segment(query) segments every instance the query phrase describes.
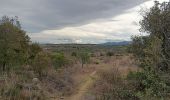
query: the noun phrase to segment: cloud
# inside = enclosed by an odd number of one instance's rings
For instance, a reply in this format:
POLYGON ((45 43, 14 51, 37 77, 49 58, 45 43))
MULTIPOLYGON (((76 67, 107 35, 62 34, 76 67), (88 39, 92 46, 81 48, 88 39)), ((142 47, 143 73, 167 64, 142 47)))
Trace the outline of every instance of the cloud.
POLYGON ((101 20, 97 22, 93 22, 83 25, 80 26, 68 27, 56 30, 48 30, 42 31, 38 33, 32 33, 31 38, 34 40, 40 39, 38 41, 42 42, 53 43, 100 43, 114 41, 130 40, 131 35, 135 35, 140 33, 138 32, 139 26, 135 24, 133 24, 133 21, 137 21, 140 19, 138 13, 136 12, 131 11, 127 10, 126 13, 109 18, 105 19, 106 20, 101 20))
MULTIPOLYGON (((140 28, 138 22, 141 18, 138 11, 139 11, 141 7, 151 7, 154 0, 1 0, 0 7, 0 16, 6 15, 13 16, 19 16, 22 23, 23 28, 27 31, 32 40, 42 43, 101 43, 109 41, 115 41, 130 40, 131 35, 136 35, 140 34, 138 30, 140 28)), ((162 1, 164 0, 159 0, 162 1)))
POLYGON ((121 13, 125 10, 133 7, 142 3, 147 0, 1 0, 0 7, 0 16, 4 15, 19 16, 23 24, 23 28, 27 30, 25 31, 32 32, 38 32, 43 30, 56 29, 60 29, 66 27, 73 26, 77 26, 81 25, 94 21, 98 19, 102 19, 112 17, 121 13))

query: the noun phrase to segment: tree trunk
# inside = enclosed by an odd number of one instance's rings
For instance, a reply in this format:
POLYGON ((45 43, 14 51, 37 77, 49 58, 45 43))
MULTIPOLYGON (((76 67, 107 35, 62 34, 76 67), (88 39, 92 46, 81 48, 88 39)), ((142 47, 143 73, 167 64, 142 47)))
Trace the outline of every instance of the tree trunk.
POLYGON ((2 67, 2 71, 4 72, 5 71, 6 63, 4 60, 2 67))
POLYGON ((82 67, 83 69, 84 65, 82 62, 82 67))

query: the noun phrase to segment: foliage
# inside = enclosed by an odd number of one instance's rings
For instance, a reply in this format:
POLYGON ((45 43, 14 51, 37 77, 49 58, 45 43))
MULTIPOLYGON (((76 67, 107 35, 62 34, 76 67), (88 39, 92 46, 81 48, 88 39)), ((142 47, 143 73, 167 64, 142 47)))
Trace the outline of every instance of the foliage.
POLYGON ((162 47, 162 40, 156 37, 157 36, 148 37, 150 36, 145 36, 143 37, 133 37, 133 39, 132 37, 133 41, 131 48, 131 52, 132 51, 134 55, 137 59, 139 61, 139 65, 144 68, 144 67, 155 66, 155 71, 160 69, 164 69, 163 68, 159 68, 159 62, 160 64, 163 60, 162 50, 161 45, 162 47))
POLYGON ((141 32, 145 32, 149 34, 148 36, 138 36, 132 37, 133 42, 132 42, 130 51, 134 54, 139 65, 143 70, 140 72, 130 73, 128 77, 129 80, 133 82, 133 84, 136 84, 136 92, 135 94, 138 98, 143 99, 153 98, 166 99, 169 92, 168 89, 170 85, 169 81, 167 81, 168 78, 167 74, 169 71, 170 64, 169 61, 170 58, 169 53, 170 55, 169 46, 170 42, 169 39, 170 33, 169 35, 170 26, 169 28, 170 22, 169 18, 170 12, 170 3, 165 3, 167 2, 162 3, 162 4, 157 1, 155 1, 155 5, 148 11, 143 13, 143 20, 140 21, 141 27, 141 32), (165 75, 167 79, 164 78, 165 75))
POLYGON ((118 69, 115 68, 115 69, 104 71, 106 70, 103 70, 101 71, 99 77, 100 75, 99 79, 95 85, 95 88, 97 93, 95 94, 96 96, 96 100, 138 100, 137 96, 133 95, 135 94, 134 84, 129 84, 131 83, 126 82, 126 80, 122 78, 120 73, 118 69))
POLYGON ((29 59, 30 61, 34 60, 37 54, 42 51, 42 49, 39 45, 38 43, 33 43, 29 45, 29 59))
POLYGON ((4 16, 0 21, 0 52, 0 66, 2 71, 5 71, 11 69, 11 67, 19 66, 25 63, 27 59, 28 55, 28 46, 29 38, 26 34, 25 31, 22 30, 19 22, 16 16, 15 18, 10 18, 6 16, 4 16))
POLYGON ((78 59, 79 58, 82 65, 82 69, 83 67, 85 66, 83 65, 88 63, 90 59, 90 55, 88 51, 80 51, 78 55, 78 59))
POLYGON ((37 74, 38 72, 38 74, 40 77, 44 75, 46 75, 48 69, 51 65, 50 57, 49 57, 47 53, 41 52, 39 52, 35 57, 35 58, 32 64, 33 68, 33 69, 37 74))
POLYGON ((72 52, 71 56, 77 57, 75 56, 77 56, 77 53, 76 52, 72 52))
POLYGON ((130 81, 133 83, 130 83, 135 85, 135 91, 136 89, 135 95, 139 98, 141 99, 145 97, 149 97, 152 98, 150 97, 160 98, 164 98, 166 95, 167 90, 167 86, 164 81, 161 80, 158 74, 152 71, 145 71, 141 72, 133 72, 129 73, 128 77, 128 81, 130 81))
POLYGON ((53 54, 52 55, 52 59, 54 67, 56 70, 59 68, 64 66, 68 64, 68 60, 65 58, 64 53, 55 53, 53 54))
POLYGON ((41 48, 38 43, 32 43, 24 30, 21 29, 21 26, 19 22, 17 17, 13 18, 10 18, 6 16, 4 16, 0 21, 0 71, 2 71, 2 73, 0 73, 0 99, 5 100, 9 99, 10 100, 26 100, 30 99, 37 100, 47 100, 46 96, 47 92, 51 93, 52 88, 55 92, 53 91, 55 94, 57 89, 57 93, 61 92, 62 93, 69 93, 72 89, 72 88, 73 83, 68 71, 67 70, 63 71, 62 75, 59 75, 52 67, 52 60, 56 69, 62 66, 65 66, 65 64, 68 64, 68 60, 65 58, 63 53, 57 53, 53 55, 51 60, 51 55, 50 55, 41 48), (51 72, 55 73, 54 74, 50 76, 51 72))
POLYGON ((151 38, 153 36, 155 36, 160 39, 162 40, 162 45, 160 46, 162 46, 161 50, 162 48, 162 53, 164 56, 165 57, 163 63, 164 61, 164 66, 168 68, 169 65, 170 67, 170 40, 169 42, 170 32, 170 3, 168 2, 159 3, 158 1, 155 1, 155 5, 147 12, 146 11, 143 15, 143 21, 142 19, 140 23, 141 25, 141 30, 142 32, 146 32, 150 34, 151 38))
POLYGON ((114 54, 114 53, 110 51, 105 54, 108 56, 113 56, 114 54))

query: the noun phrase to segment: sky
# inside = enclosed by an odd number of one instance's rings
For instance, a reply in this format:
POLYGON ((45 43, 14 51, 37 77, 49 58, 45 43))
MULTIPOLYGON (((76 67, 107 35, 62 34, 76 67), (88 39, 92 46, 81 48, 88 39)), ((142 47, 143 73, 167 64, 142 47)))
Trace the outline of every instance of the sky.
MULTIPOLYGON (((136 35, 147 35, 139 32, 139 22, 142 18, 140 14, 140 10, 143 9, 150 8, 154 4, 153 0, 1 0, 0 7, 0 16, 8 15, 9 17, 18 16, 22 26, 22 30, 23 28, 31 38, 32 41, 40 43, 53 43, 57 44, 62 43, 77 43, 84 44, 88 43, 92 44, 109 42, 122 41, 130 41, 131 36, 136 35)), ((167 0, 157 0, 161 2, 169 0, 167 0)))

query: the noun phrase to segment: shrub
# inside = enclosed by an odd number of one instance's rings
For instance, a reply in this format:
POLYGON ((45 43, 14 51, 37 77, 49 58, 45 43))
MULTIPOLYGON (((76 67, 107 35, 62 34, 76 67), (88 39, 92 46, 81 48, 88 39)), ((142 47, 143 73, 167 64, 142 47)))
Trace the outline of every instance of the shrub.
POLYGON ((53 54, 52 55, 52 59, 54 68, 57 70, 59 68, 64 66, 68 64, 68 61, 65 57, 63 53, 55 53, 53 54))
POLYGON ((48 55, 48 54, 43 52, 39 52, 36 56, 32 64, 33 68, 33 69, 37 74, 38 72, 38 74, 40 77, 45 74, 46 74, 46 73, 48 69, 51 65, 51 60, 48 55))
POLYGON ((138 85, 136 85, 137 96, 142 99, 143 98, 147 99, 150 98, 150 99, 154 98, 165 99, 167 98, 170 91, 168 89, 170 85, 169 81, 167 81, 169 76, 167 76, 169 72, 169 64, 170 66, 169 59, 170 59, 169 52, 169 40, 168 36, 170 27, 169 26, 170 22, 168 14, 170 14, 170 3, 168 2, 160 3, 157 1, 155 1, 155 5, 149 10, 148 11, 143 13, 143 18, 140 22, 141 28, 141 32, 145 32, 150 34, 147 36, 136 36, 131 39, 133 40, 131 50, 139 64, 143 69, 143 71, 136 73, 130 73, 129 77, 133 77, 132 80, 136 81, 138 85), (165 75, 167 79, 164 78, 165 75))
POLYGON ((97 61, 95 61, 95 64, 99 64, 99 62, 97 61))
POLYGON ((136 91, 135 95, 142 99, 143 98, 152 98, 152 96, 154 96, 161 99, 161 98, 165 98, 166 96, 167 86, 160 78, 157 74, 151 71, 144 71, 140 72, 133 72, 129 73, 128 77, 127 77, 129 81, 133 82, 133 84, 135 84, 136 91))
POLYGON ((72 52, 71 56, 77 57, 77 53, 76 52, 72 52))
POLYGON ((38 43, 32 43, 29 47, 29 59, 31 63, 39 52, 42 52, 42 48, 40 47, 38 43))
POLYGON ((102 53, 100 53, 100 56, 104 56, 104 54, 102 53))
POLYGON ((96 100, 138 100, 138 99, 134 94, 135 92, 134 87, 133 85, 128 83, 127 81, 122 78, 120 73, 116 67, 115 69, 109 70, 105 70, 100 72, 99 75, 100 76, 95 85, 93 86, 95 86, 95 90, 96 100))
POLYGON ((114 53, 109 51, 109 52, 106 53, 106 56, 114 56, 114 53))
POLYGON ((90 60, 90 53, 86 51, 83 51, 79 52, 78 58, 79 58, 82 65, 82 69, 85 63, 86 65, 90 60))

